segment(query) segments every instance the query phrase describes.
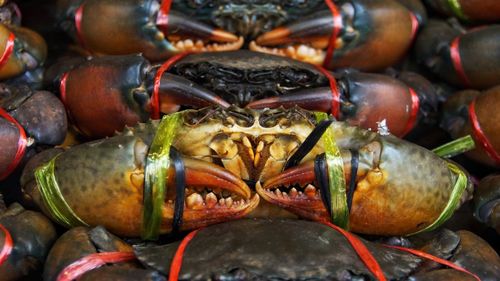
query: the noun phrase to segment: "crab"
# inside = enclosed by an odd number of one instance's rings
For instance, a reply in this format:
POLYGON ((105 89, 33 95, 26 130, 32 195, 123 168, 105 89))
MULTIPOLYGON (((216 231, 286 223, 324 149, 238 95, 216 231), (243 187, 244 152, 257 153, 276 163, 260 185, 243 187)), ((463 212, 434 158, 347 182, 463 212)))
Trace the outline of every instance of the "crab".
MULTIPOLYGON (((329 220, 327 209, 322 202, 320 188, 315 178, 314 159, 325 151, 323 141, 318 142, 299 164, 286 169, 287 162, 318 124, 313 114, 300 108, 257 110, 233 108, 226 109, 209 107, 201 110, 189 110, 174 114, 158 124, 154 122, 127 129, 120 135, 75 146, 56 156, 49 149, 33 158, 29 168, 25 169, 21 181, 26 200, 34 203, 62 225, 103 225, 113 233, 125 236, 138 236, 141 232, 143 211, 148 207, 143 203, 145 183, 151 172, 151 147, 164 147, 152 139, 168 137, 172 139, 172 146, 184 161, 185 170, 184 185, 176 184, 180 178, 174 165, 169 165, 166 198, 161 203, 159 234, 173 231, 176 204, 183 207, 181 231, 246 216, 259 206, 259 195, 267 201, 305 218, 322 221, 329 220), (54 215, 54 208, 46 203, 52 200, 64 200, 67 204, 60 213, 67 213, 62 217, 54 215), (47 197, 47 189, 58 188, 63 199, 47 197), (185 186, 184 194, 180 193, 178 186, 185 186), (254 184, 258 195, 251 188, 254 184)), ((344 178, 356 180, 348 226, 354 232, 383 235, 402 235, 420 231, 433 224, 450 200, 458 175, 450 169, 448 163, 430 151, 392 136, 384 136, 336 121, 330 127, 336 137, 344 167, 344 178), (354 151, 359 151, 359 165, 354 178, 351 163, 354 151)), ((463 190, 456 199, 463 202, 469 198, 472 186, 465 180, 463 190)), ((156 178, 149 184, 155 184, 156 178)))
MULTIPOLYGON (((74 228, 65 233, 55 244, 48 256, 44 273, 44 281, 77 279, 83 280, 110 279, 114 278, 122 280, 172 280, 173 268, 179 269, 178 280, 303 280, 307 279, 322 280, 377 280, 344 237, 337 232, 322 224, 302 220, 266 219, 245 219, 211 226, 196 232, 183 252, 181 264, 176 254, 182 247, 179 241, 161 245, 138 243, 128 244, 111 234, 101 227, 91 229, 83 227, 74 228)), ((500 259, 493 248, 480 238, 468 231, 453 232, 445 229, 430 236, 425 237, 418 243, 399 237, 392 237, 388 240, 394 244, 406 246, 440 258, 466 269, 483 280, 494 280, 500 273, 500 259)), ((421 257, 393 248, 379 242, 372 242, 351 235, 365 245, 369 252, 380 265, 386 280, 435 280, 439 281, 452 280, 463 281, 470 280, 471 276, 462 272, 431 263, 421 257)))
POLYGON ((155 109, 164 113, 171 113, 183 108, 199 108, 211 105, 227 107, 232 104, 242 107, 259 108, 292 107, 297 105, 306 109, 333 113, 336 118, 376 131, 380 122, 385 122, 390 132, 398 136, 404 136, 421 122, 431 119, 437 112, 437 101, 436 94, 432 87, 421 87, 423 78, 396 79, 386 75, 347 71, 335 74, 308 64, 277 56, 247 51, 236 51, 195 54, 187 55, 165 63, 171 67, 164 73, 139 55, 95 58, 82 63, 77 59, 70 61, 64 60, 48 69, 46 79, 55 82, 55 87, 60 89, 60 95, 76 127, 85 135, 92 137, 110 136, 116 131, 122 130, 124 126, 146 121, 153 116, 155 109))

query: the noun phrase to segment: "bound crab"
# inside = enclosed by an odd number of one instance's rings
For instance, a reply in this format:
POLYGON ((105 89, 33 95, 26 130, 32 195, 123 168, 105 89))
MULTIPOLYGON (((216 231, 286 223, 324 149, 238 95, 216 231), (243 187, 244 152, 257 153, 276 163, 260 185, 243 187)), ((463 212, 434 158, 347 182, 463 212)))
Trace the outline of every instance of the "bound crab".
POLYGON ((330 124, 318 121, 313 113, 298 108, 266 110, 206 108, 198 111, 188 110, 168 116, 159 125, 155 122, 128 129, 118 136, 75 146, 54 158, 54 152, 47 151, 32 159, 32 164, 24 172, 21 181, 27 199, 34 202, 47 214, 65 226, 86 225, 102 225, 114 233, 126 236, 151 235, 170 232, 174 229, 189 229, 241 217, 253 211, 259 205, 259 195, 267 201, 287 209, 305 218, 322 221, 330 219, 330 215, 343 217, 345 225, 355 232, 384 235, 401 235, 434 228, 451 215, 459 203, 467 199, 471 191, 467 178, 460 169, 425 149, 391 136, 384 136, 339 122, 330 124), (336 167, 322 165, 323 152, 330 156, 332 138, 323 139, 311 146, 311 138, 317 138, 317 127, 327 131, 328 135, 334 135, 339 150, 335 157, 336 167), (333 169, 340 172, 325 182, 344 179, 349 188, 327 198, 323 176, 333 169), (255 185, 258 195, 253 192, 247 184, 255 185), (34 172, 35 163, 43 164, 34 172), (342 204, 330 206, 329 201, 342 204))
POLYGON ((406 5, 410 7, 417 7, 414 14, 396 0, 355 0, 343 1, 337 6, 330 1, 250 1, 166 1, 150 0, 146 1, 132 0, 121 1, 111 0, 80 0, 66 1, 60 0, 57 7, 61 27, 74 37, 75 41, 94 54, 122 54, 143 53, 149 60, 160 60, 185 51, 195 52, 236 50, 243 46, 243 36, 256 41, 249 44, 252 50, 275 53, 318 64, 323 64, 328 68, 349 66, 365 70, 383 69, 397 62, 406 52, 419 25, 425 21, 425 12, 420 3, 406 5), (291 23, 287 27, 270 30, 284 23, 291 23), (279 49, 267 49, 276 45, 285 46, 279 49), (307 17, 300 18, 305 14, 311 14, 307 17))
POLYGON ((61 96, 75 125, 86 135, 96 137, 108 136, 125 126, 147 121, 150 117, 159 118, 160 112, 169 113, 185 107, 198 108, 210 105, 216 105, 227 108, 230 104, 255 108, 299 106, 311 110, 330 112, 337 118, 375 131, 381 126, 398 136, 403 136, 420 123, 432 120, 437 110, 437 96, 432 85, 425 79, 417 75, 402 75, 399 80, 384 75, 347 71, 335 75, 321 68, 308 64, 277 56, 247 51, 194 54, 181 56, 166 62, 161 67, 153 66, 141 56, 128 56, 95 58, 75 67, 63 62, 48 70, 47 80, 55 80, 61 96))
POLYGON ((142 244, 128 245, 101 227, 91 229, 83 227, 73 228, 61 236, 50 252, 45 265, 44 280, 94 280, 98 279, 141 280, 211 280, 215 278, 227 280, 302 280, 306 279, 325 280, 407 280, 463 281, 477 279, 492 280, 500 273, 500 259, 493 248, 480 238, 468 231, 440 231, 417 246, 407 239, 394 237, 389 240, 399 242, 396 247, 378 242, 369 242, 352 234, 348 236, 367 248, 360 256, 360 246, 353 247, 341 234, 322 224, 300 220, 264 219, 251 219, 214 225, 189 234, 187 239, 163 245, 142 244), (440 261, 455 269, 446 268, 434 263, 431 269, 427 260, 413 253, 424 253, 434 261, 440 261), (380 271, 374 270, 374 263, 366 264, 362 262, 369 254, 380 267, 380 271), (400 247, 399 244, 410 245, 411 249, 400 247), (289 262, 283 264, 283 258, 289 262))

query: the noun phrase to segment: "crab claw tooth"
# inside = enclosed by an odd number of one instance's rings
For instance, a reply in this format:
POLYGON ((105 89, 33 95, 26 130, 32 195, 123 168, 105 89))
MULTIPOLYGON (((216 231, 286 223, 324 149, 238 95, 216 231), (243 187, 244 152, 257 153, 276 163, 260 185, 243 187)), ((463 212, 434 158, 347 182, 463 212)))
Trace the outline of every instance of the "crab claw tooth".
POLYGON ((280 186, 289 186, 294 184, 298 184, 302 186, 315 181, 314 165, 314 161, 307 161, 297 166, 290 168, 275 176, 267 180, 262 187, 265 189, 269 189, 276 188, 280 186))
POLYGON ((326 48, 333 28, 334 23, 330 12, 326 11, 322 11, 313 14, 306 18, 292 23, 283 27, 279 27, 263 34, 256 39, 257 44, 267 46, 278 45, 290 43, 311 43, 317 48, 326 48))
MULTIPOLYGON (((176 75, 166 73, 161 76, 159 95, 160 93, 160 108, 163 113, 169 113, 177 111, 181 105, 197 108, 200 108, 212 105, 217 105, 226 108, 230 106, 230 104, 214 93, 209 90, 197 85, 186 79, 176 75)), ((152 92, 151 88, 148 92, 152 92)))
POLYGON ((217 29, 203 23, 194 20, 182 14, 171 11, 168 16, 168 21, 164 22, 160 16, 157 21, 157 25, 165 34, 178 36, 184 38, 189 38, 194 40, 198 39, 205 40, 210 40, 218 42, 236 42, 239 38, 235 35, 221 29, 217 29))
POLYGON ((314 220, 324 220, 328 218, 328 214, 320 197, 320 193, 316 193, 317 188, 310 184, 315 181, 314 165, 314 161, 308 161, 298 166, 288 169, 281 174, 274 177, 268 180, 262 186, 259 181, 256 185, 256 191, 263 199, 286 209, 300 216, 314 220), (296 184, 303 186, 308 186, 300 192, 295 188, 290 188, 283 192, 286 196, 277 196, 275 190, 273 193, 273 189, 276 190, 280 187, 289 187, 296 184), (314 194, 310 194, 315 187, 314 194))
POLYGON ((254 101, 248 104, 247 107, 255 109, 274 108, 282 106, 285 108, 290 108, 296 106, 309 110, 328 112, 330 111, 333 97, 332 94, 331 89, 327 87, 323 87, 321 88, 316 88, 303 90, 295 92, 290 94, 267 98, 259 100, 254 101))
MULTIPOLYGON (((204 187, 212 189, 219 189, 230 192, 231 194, 235 194, 245 199, 250 199, 251 195, 251 191, 245 182, 229 171, 219 166, 206 161, 191 158, 183 157, 185 168, 186 186, 195 187, 204 187)), ((169 186, 174 186, 174 168, 170 169, 169 186)))

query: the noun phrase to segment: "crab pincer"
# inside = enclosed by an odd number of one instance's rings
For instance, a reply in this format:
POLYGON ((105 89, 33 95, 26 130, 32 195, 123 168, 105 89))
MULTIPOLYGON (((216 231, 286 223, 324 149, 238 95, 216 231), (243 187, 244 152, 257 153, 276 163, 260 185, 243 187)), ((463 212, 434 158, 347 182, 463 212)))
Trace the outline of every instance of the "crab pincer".
POLYGON ((249 47, 253 50, 285 56, 323 66, 329 69, 348 67, 369 71, 379 70, 395 64, 402 58, 408 49, 418 28, 419 23, 415 15, 397 1, 389 0, 372 1, 360 0, 343 1, 337 5, 328 0, 328 7, 296 22, 274 29, 259 36, 249 47))
POLYGON ((243 39, 223 30, 214 28, 203 23, 198 22, 187 16, 170 10, 170 1, 146 0, 148 1, 130 0, 121 1, 111 0, 76 0, 74 1, 59 1, 58 15, 59 13, 61 27, 74 37, 85 49, 94 54, 108 54, 119 55, 141 53, 150 60, 158 61, 186 51, 196 52, 211 51, 220 51, 238 49, 243 45, 243 39))

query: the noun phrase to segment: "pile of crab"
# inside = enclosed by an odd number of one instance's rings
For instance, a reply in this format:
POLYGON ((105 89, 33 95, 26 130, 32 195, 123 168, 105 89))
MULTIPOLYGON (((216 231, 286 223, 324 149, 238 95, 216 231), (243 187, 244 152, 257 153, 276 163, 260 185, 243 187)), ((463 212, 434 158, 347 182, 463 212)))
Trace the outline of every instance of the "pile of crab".
POLYGON ((496 0, 271 0, 43 0, 11 1, 0 1, 0 242, 0 280, 415 280, 500 280, 500 110, 500 3, 496 0))

